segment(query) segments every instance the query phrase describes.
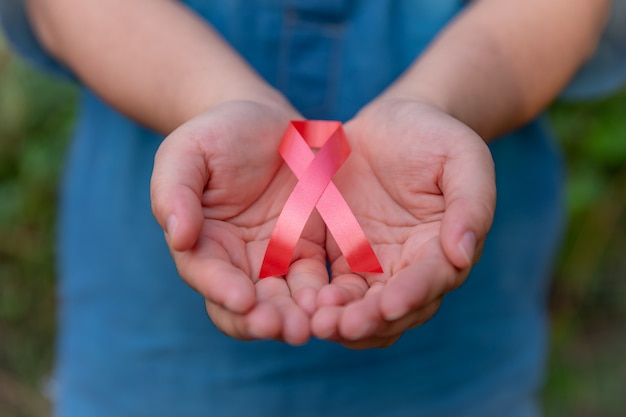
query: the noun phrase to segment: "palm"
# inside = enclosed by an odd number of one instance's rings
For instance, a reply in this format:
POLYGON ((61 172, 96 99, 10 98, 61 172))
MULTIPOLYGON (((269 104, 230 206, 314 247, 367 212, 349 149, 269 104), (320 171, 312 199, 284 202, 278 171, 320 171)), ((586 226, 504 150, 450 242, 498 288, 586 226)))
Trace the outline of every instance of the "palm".
MULTIPOLYGON (((406 103, 394 103, 358 118, 345 127, 353 145, 353 153, 335 181, 353 210, 376 252, 383 267, 384 274, 353 274, 331 238, 326 248, 331 262, 332 283, 319 294, 320 309, 314 318, 314 330, 317 335, 340 341, 354 347, 383 346, 392 343, 407 329, 425 321, 434 314, 444 294, 460 284, 468 275, 471 264, 445 248, 442 239, 442 230, 457 227, 449 221, 444 227, 444 221, 454 189, 451 178, 469 178, 464 168, 475 163, 488 181, 493 181, 489 152, 480 139, 464 125, 426 106, 406 103)), ((486 208, 491 204, 494 195, 484 195, 486 208)))
POLYGON ((309 316, 315 308, 316 289, 327 282, 324 245, 325 231, 320 219, 314 216, 307 226, 294 256, 294 260, 286 277, 275 277, 259 280, 258 275, 272 228, 292 186, 293 176, 282 162, 277 152, 277 147, 286 124, 293 114, 274 114, 265 107, 248 103, 238 103, 213 110, 193 120, 176 131, 165 141, 156 159, 152 193, 165 187, 161 182, 171 185, 172 179, 163 180, 170 167, 185 167, 178 185, 180 195, 172 196, 175 200, 188 202, 187 207, 177 209, 190 217, 178 222, 189 230, 177 230, 176 241, 168 235, 168 241, 181 276, 206 298, 208 311, 214 322, 226 333, 239 338, 277 338, 293 343, 302 343, 309 338, 309 316))

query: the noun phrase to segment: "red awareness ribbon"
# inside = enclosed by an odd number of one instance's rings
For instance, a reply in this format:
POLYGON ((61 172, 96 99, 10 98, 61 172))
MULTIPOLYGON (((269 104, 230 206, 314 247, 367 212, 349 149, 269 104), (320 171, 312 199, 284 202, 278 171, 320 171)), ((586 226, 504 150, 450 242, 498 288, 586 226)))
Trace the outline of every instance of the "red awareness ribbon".
POLYGON ((353 272, 362 272, 383 273, 382 268, 372 248, 352 211, 332 181, 334 175, 347 159, 351 151, 340 121, 292 121, 286 130, 278 151, 299 180, 284 205, 270 238, 261 269, 260 278, 286 275, 299 238, 312 211, 316 208, 330 231, 353 272), (310 148, 321 148, 315 155, 310 148))

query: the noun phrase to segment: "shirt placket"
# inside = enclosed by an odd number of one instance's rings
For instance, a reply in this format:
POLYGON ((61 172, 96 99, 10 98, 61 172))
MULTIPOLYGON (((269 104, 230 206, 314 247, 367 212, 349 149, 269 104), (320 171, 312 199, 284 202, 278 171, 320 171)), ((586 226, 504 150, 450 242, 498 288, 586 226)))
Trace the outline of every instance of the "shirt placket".
POLYGON ((305 117, 321 119, 331 117, 336 110, 344 42, 345 23, 349 14, 352 2, 347 0, 341 1, 324 0, 320 1, 308 0, 283 0, 282 34, 279 55, 278 76, 276 82, 277 86, 291 101, 305 117))

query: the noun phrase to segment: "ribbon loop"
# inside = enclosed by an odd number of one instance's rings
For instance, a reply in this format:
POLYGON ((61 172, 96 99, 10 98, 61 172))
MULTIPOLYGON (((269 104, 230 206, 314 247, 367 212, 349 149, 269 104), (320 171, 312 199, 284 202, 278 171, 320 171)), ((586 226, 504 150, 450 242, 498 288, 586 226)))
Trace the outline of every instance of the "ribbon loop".
POLYGON ((298 241, 308 219, 316 207, 345 257, 353 272, 382 272, 382 268, 374 252, 356 218, 332 181, 334 175, 347 159, 350 153, 349 145, 340 122, 328 121, 293 121, 287 128, 279 148, 280 154, 299 180, 282 209, 270 238, 261 269, 260 278, 271 276, 281 276, 286 274, 298 241), (312 152, 311 148, 320 148, 316 155, 312 152))

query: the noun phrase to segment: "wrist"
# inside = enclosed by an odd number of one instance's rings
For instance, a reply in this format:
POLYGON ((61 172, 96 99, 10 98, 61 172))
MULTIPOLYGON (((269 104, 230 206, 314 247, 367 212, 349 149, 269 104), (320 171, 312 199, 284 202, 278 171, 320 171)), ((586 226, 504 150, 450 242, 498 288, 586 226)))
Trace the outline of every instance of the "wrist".
POLYGON ((254 74, 248 74, 238 78, 229 77, 218 87, 210 80, 193 83, 181 86, 178 90, 176 123, 176 127, 190 120, 200 114, 227 103, 240 102, 247 102, 259 104, 286 113, 292 113, 297 117, 297 112, 283 95, 278 91, 254 74))
MULTIPOLYGON (((488 142, 505 132, 498 124, 497 117, 500 113, 497 107, 487 110, 487 104, 481 101, 480 96, 470 94, 465 90, 461 91, 448 88, 439 83, 438 87, 431 82, 427 82, 416 79, 412 79, 410 84, 401 80, 387 89, 375 102, 401 102, 418 104, 445 114, 467 126, 488 142), (485 117, 490 113, 493 117, 485 117)), ((513 106, 504 96, 498 100, 501 109, 513 106)))
POLYGON ((459 113, 454 106, 454 100, 450 99, 448 94, 439 90, 432 88, 426 83, 422 83, 418 80, 413 80, 409 83, 401 79, 388 88, 378 97, 371 103, 374 104, 388 102, 386 103, 394 102, 399 103, 403 102, 408 103, 417 103, 432 108, 448 115, 460 120, 459 113))

